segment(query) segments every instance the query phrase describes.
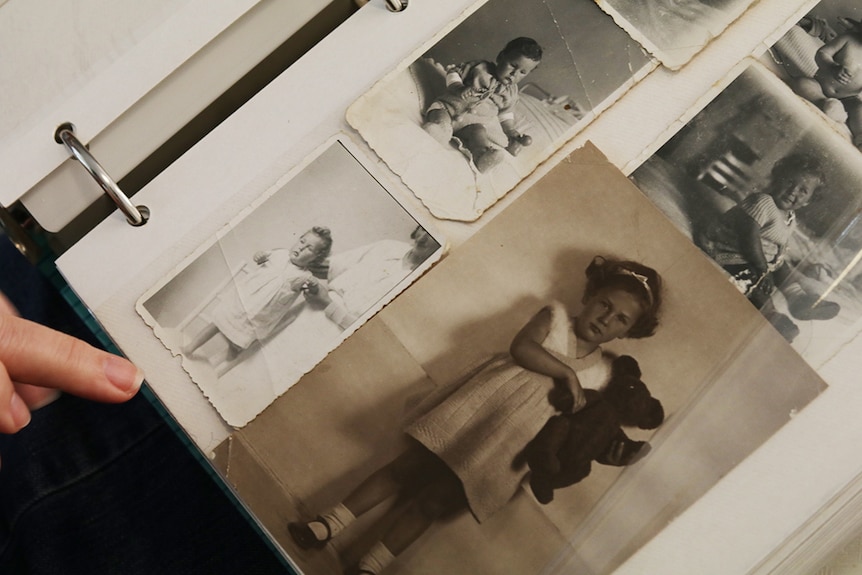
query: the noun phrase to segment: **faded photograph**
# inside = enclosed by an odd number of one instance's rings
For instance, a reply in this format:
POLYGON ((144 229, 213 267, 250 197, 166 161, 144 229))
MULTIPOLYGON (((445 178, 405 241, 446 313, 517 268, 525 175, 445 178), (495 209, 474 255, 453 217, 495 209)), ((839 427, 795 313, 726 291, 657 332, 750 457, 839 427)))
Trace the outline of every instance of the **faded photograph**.
POLYGON ((835 128, 858 148, 862 148, 862 21, 862 7, 855 0, 823 0, 783 35, 760 59, 800 96, 818 108, 835 128))
POLYGON ((137 308, 171 352, 182 356, 183 365, 226 421, 235 427, 246 423, 318 362, 366 318, 403 288, 418 272, 440 256, 441 245, 388 192, 341 141, 335 141, 261 203, 226 228, 213 243, 192 256, 184 266, 142 297, 137 308))
POLYGON ((595 0, 599 6, 613 16, 616 21, 668 68, 677 69, 687 62, 714 38, 723 32, 726 27, 744 13, 755 0, 595 0))
POLYGON ((712 265, 633 185, 592 147, 573 154, 384 309, 222 448, 228 480, 252 494, 253 512, 304 572, 319 574, 472 574, 609 573, 695 501, 824 389, 824 383, 712 265))
POLYGON ((447 219, 473 221, 654 66, 642 50, 589 0, 491 0, 483 4, 417 58, 413 56, 348 109, 348 121, 436 217, 447 219))
POLYGON ((697 245, 719 265, 733 283, 814 367, 830 356, 848 336, 862 315, 859 290, 862 286, 862 267, 858 266, 862 237, 858 216, 862 198, 858 184, 862 175, 862 156, 791 91, 755 61, 633 174, 632 179, 674 222, 697 245))

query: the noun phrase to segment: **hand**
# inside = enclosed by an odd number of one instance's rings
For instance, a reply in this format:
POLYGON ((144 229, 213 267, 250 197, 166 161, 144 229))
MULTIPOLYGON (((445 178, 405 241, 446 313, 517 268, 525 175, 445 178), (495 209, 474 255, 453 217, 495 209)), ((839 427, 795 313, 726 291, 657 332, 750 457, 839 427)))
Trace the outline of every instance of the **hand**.
POLYGON ((574 396, 570 388, 566 384, 555 383, 555 384, 551 391, 549 392, 548 399, 551 405, 558 411, 562 413, 567 413, 572 412, 574 405, 574 396))
POLYGON ((774 281, 772 277, 772 274, 767 271, 762 273, 759 278, 750 290, 749 297, 761 298, 768 298, 773 292, 775 288, 774 281))
POLYGON ((303 288, 302 292, 307 302, 318 308, 326 308, 332 301, 329 293, 328 286, 326 282, 315 277, 308 280, 303 288))
POLYGON ((30 412, 49 403, 63 391, 93 400, 116 403, 126 401, 136 394, 143 380, 143 374, 128 360, 93 347, 83 341, 21 318, 10 302, 0 293, 0 433, 14 433, 28 424, 31 416, 30 412))
POLYGON ((585 405, 586 399, 583 390, 575 373, 573 372, 565 378, 554 380, 554 387, 549 393, 549 401, 554 408, 563 413, 565 413, 577 411, 585 405))
POLYGON ((487 92, 496 86, 497 81, 491 73, 484 67, 478 67, 473 68, 472 72, 465 82, 476 94, 482 94, 487 92))
POLYGON ((854 71, 846 66, 839 65, 836 74, 836 79, 840 84, 845 85, 850 83, 854 76, 854 71))
POLYGON ((305 274, 290 281, 290 289, 295 293, 303 292, 307 291, 308 285, 315 278, 310 274, 305 274))
POLYGON ((301 285, 301 291, 305 294, 315 295, 319 292, 320 286, 316 281, 312 279, 313 280, 308 280, 301 285))
POLYGON ((481 92, 479 92, 472 87, 474 86, 468 84, 452 87, 452 88, 459 99, 466 101, 469 103, 474 100, 481 96, 481 92))
POLYGON ((256 264, 261 265, 269 261, 270 252, 266 251, 258 251, 253 255, 253 260, 256 264))
POLYGON ((480 99, 491 91, 497 85, 497 81, 491 73, 484 67, 478 66, 472 69, 461 85, 455 84, 449 87, 457 93, 461 99, 466 100, 480 99))

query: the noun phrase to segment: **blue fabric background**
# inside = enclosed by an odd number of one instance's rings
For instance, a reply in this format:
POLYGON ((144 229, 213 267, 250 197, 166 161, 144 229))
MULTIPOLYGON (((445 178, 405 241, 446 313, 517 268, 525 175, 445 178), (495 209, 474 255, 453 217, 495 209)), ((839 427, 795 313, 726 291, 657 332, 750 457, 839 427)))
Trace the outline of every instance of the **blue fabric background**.
MULTIPOLYGON (((152 406, 142 395, 122 405, 103 405, 67 396, 34 413, 30 425, 14 436, 0 435, 0 573, 12 575, 105 574, 283 574, 292 572, 263 539, 152 406)), ((25 317, 99 345, 97 341, 49 282, 0 233, 0 287, 25 317)))

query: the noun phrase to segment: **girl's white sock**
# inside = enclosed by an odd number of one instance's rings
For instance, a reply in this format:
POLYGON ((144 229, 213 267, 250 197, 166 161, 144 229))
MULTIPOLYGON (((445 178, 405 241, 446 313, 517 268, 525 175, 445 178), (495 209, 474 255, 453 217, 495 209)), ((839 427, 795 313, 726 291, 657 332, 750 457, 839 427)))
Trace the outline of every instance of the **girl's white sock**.
POLYGON ((360 571, 378 575, 396 558, 382 542, 377 542, 359 562, 358 566, 360 571))
POLYGON ((345 505, 340 503, 321 516, 326 523, 325 525, 319 521, 313 521, 309 522, 308 526, 317 538, 322 541, 334 537, 343 530, 355 520, 355 516, 345 505))

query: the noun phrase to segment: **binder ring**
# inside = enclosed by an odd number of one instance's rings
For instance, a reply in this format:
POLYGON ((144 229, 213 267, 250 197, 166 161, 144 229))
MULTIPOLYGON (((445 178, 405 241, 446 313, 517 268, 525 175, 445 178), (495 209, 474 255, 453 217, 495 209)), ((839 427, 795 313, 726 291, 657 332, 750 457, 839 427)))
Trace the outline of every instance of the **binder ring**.
POLYGON ((389 10, 393 12, 399 12, 403 11, 407 8, 408 4, 408 0, 386 0, 386 5, 389 10))
POLYGON ((104 191, 114 202, 124 215, 129 223, 134 226, 140 226, 146 223, 149 217, 149 209, 145 206, 135 206, 93 156, 74 134, 74 125, 70 123, 64 123, 57 127, 55 134, 55 142, 64 144, 71 156, 78 160, 104 191))

